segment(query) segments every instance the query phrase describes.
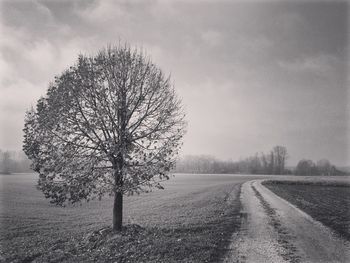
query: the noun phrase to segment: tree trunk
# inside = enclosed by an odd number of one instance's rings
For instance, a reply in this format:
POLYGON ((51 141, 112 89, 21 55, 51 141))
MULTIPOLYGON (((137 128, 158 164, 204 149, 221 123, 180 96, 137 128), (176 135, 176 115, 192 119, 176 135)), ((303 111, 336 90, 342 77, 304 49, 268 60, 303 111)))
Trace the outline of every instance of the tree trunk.
POLYGON ((121 108, 118 109, 118 115, 117 117, 119 126, 118 139, 119 146, 117 158, 113 162, 114 169, 114 173, 115 185, 120 189, 115 191, 114 197, 113 216, 113 231, 122 231, 123 207, 123 194, 122 190, 123 184, 123 178, 124 158, 124 154, 126 154, 126 109, 127 111, 126 104, 126 91, 125 86, 122 90, 121 98, 117 98, 121 100, 121 108))
POLYGON ((120 192, 116 192, 114 196, 113 216, 113 230, 116 231, 121 231, 122 229, 123 208, 123 194, 120 192))

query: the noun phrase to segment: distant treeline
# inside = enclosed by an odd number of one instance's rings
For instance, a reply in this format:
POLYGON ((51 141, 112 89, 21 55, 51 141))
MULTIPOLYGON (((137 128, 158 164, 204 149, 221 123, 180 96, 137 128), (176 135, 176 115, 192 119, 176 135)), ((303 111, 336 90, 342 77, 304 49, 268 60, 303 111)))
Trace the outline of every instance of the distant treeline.
POLYGON ((295 168, 286 168, 286 162, 288 155, 286 147, 282 146, 276 146, 268 153, 262 153, 251 156, 238 161, 229 160, 223 161, 209 155, 188 155, 180 158, 176 164, 175 172, 182 173, 201 173, 208 174, 212 173, 235 174, 264 174, 281 175, 285 174, 306 175, 344 175, 345 173, 339 170, 326 159, 320 160, 315 164, 312 160, 301 160, 295 168))
POLYGON ((4 151, 0 149, 0 172, 1 174, 22 173, 29 172, 33 172, 30 168, 30 162, 23 152, 8 151, 4 151))
POLYGON ((311 160, 303 159, 298 162, 298 163, 294 171, 294 174, 299 175, 323 175, 327 176, 336 175, 345 175, 349 174, 345 171, 342 171, 339 169, 328 160, 326 159, 322 159, 316 162, 316 163, 311 160))
MULTIPOLYGON (((229 160, 225 161, 221 160, 209 155, 188 155, 181 158, 177 161, 174 172, 181 173, 226 174, 271 174, 280 175, 284 174, 307 175, 345 175, 350 173, 346 171, 342 171, 332 164, 329 160, 325 159, 320 160, 315 163, 311 160, 301 159, 295 168, 286 168, 286 161, 288 157, 286 146, 276 146, 268 153, 262 153, 242 159, 238 161, 229 160)), ((30 168, 30 162, 23 152, 7 151, 0 150, 0 173, 3 174, 20 173, 33 172, 30 168)))

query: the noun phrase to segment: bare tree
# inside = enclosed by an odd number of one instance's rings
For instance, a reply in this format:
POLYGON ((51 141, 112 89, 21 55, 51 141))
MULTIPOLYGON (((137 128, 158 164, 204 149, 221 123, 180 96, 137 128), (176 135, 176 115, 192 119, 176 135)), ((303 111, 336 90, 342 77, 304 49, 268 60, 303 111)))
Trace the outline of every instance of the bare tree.
POLYGON ((315 163, 311 160, 310 160, 303 159, 299 161, 296 167, 295 174, 300 175, 317 175, 317 171, 315 163))
POLYGON ((268 174, 275 174, 275 158, 274 153, 275 152, 271 151, 268 157, 269 157, 269 161, 268 161, 269 163, 268 174))
POLYGON ((267 173, 268 171, 268 169, 269 165, 267 155, 262 152, 260 155, 260 157, 262 168, 263 173, 267 173))
POLYGON ((276 146, 273 148, 274 164, 274 168, 275 174, 283 174, 285 171, 285 164, 287 157, 287 151, 286 147, 282 146, 276 146))
POLYGON ((332 167, 332 166, 329 160, 325 159, 320 159, 322 160, 317 161, 317 169, 319 174, 322 175, 331 175, 332 167))
POLYGON ((13 165, 12 166, 13 160, 11 158, 11 153, 8 151, 4 151, 3 153, 0 149, 0 154, 1 158, 0 163, 0 173, 6 174, 10 174, 12 171, 12 169, 11 169, 13 165))
POLYGON ((123 195, 137 193, 155 187, 162 188, 160 182, 169 178, 169 170, 173 167, 185 130, 184 115, 180 100, 177 96, 169 78, 141 52, 126 46, 109 47, 92 57, 80 55, 77 63, 56 78, 54 83, 50 84, 46 96, 38 100, 36 108, 27 112, 25 123, 24 151, 32 161, 32 168, 40 174, 38 186, 53 203, 63 206, 67 201, 72 203, 95 198, 101 199, 105 194, 114 195, 113 218, 113 230, 122 230, 123 195))

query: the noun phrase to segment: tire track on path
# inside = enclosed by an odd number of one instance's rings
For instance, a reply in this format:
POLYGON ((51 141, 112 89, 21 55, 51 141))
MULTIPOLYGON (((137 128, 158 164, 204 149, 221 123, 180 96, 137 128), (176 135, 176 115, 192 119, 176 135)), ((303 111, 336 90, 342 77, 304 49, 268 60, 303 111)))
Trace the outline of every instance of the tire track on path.
POLYGON ((241 230, 232 236, 229 251, 223 261, 224 263, 241 262, 254 262, 265 263, 279 262, 281 263, 286 262, 281 256, 278 251, 279 245, 277 241, 277 235, 274 230, 273 226, 269 224, 269 218, 256 195, 251 187, 252 181, 250 181, 243 184, 240 197, 242 206, 241 215, 241 230))
POLYGON ((276 209, 272 208, 269 204, 263 197, 257 189, 252 185, 252 188, 256 196, 259 200, 266 213, 269 217, 269 223, 276 231, 278 235, 277 241, 280 245, 279 254, 287 261, 293 263, 300 263, 300 257, 297 251, 298 251, 297 247, 293 243, 296 237, 290 233, 286 227, 281 223, 281 220, 276 212, 276 209))
POLYGON ((241 213, 242 222, 240 231, 232 236, 229 251, 222 262, 258 262, 260 263, 267 262, 271 263, 276 262, 281 263, 286 262, 297 263, 301 262, 316 263, 350 262, 350 246, 349 242, 338 237, 328 228, 283 199, 273 193, 261 184, 262 180, 254 180, 242 184, 241 197, 242 208, 241 213))

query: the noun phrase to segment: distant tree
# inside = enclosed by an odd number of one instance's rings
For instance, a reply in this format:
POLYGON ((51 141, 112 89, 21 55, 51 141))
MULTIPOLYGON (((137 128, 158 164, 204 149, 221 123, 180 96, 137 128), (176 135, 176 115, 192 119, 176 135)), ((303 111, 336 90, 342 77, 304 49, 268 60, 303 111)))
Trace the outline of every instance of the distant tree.
POLYGON ((9 150, 2 151, 0 148, 0 173, 11 174, 9 173, 14 173, 31 172, 30 167, 29 161, 23 153, 24 152, 7 151, 9 150))
POLYGON ((299 161, 296 167, 295 174, 300 175, 317 175, 317 169, 315 164, 312 160, 308 160, 304 159, 299 161))
POLYGON ((11 153, 8 151, 1 152, 1 161, 0 159, 1 166, 0 173, 6 174, 10 174, 12 171, 13 164, 13 160, 11 158, 11 153))
POLYGON ((11 155, 11 152, 9 151, 4 151, 3 153, 2 151, 1 162, 1 168, 0 172, 4 174, 12 174, 10 173, 14 172, 14 161, 11 155))
POLYGON ((0 173, 3 173, 4 168, 3 167, 3 154, 4 154, 1 148, 0 151, 0 173))
POLYGON ((36 108, 27 112, 25 123, 24 151, 32 161, 32 168, 40 175, 38 185, 47 198, 51 198, 53 203, 63 206, 67 201, 72 203, 95 198, 101 199, 105 194, 114 195, 113 218, 113 229, 120 231, 122 227, 123 195, 137 193, 155 187, 162 188, 160 182, 169 178, 169 170, 173 167, 185 130, 185 121, 180 99, 176 95, 168 77, 140 51, 134 50, 127 46, 116 46, 100 51, 96 56, 88 57, 80 55, 76 64, 57 77, 54 83, 50 84, 46 96, 37 102, 36 108))
POLYGON ((178 172, 199 173, 220 173, 220 172, 222 168, 221 162, 216 160, 213 156, 207 155, 186 155, 179 159, 176 164, 176 168, 175 171, 178 172))
POLYGON ((287 157, 287 149, 282 146, 276 146, 269 154, 261 153, 260 155, 257 153, 253 156, 241 159, 235 162, 231 160, 229 161, 221 161, 210 155, 190 156, 185 156, 179 159, 176 166, 176 172, 203 173, 226 173, 257 174, 284 174, 292 172, 285 169, 285 164, 287 157))
POLYGON ((285 164, 288 154, 287 156, 287 151, 286 147, 282 146, 276 146, 273 148, 274 162, 274 174, 284 174, 285 172, 285 164))
POLYGON ((252 174, 260 174, 262 169, 260 168, 262 167, 259 156, 257 155, 259 154, 255 154, 255 156, 252 156, 250 159, 251 166, 251 170, 252 174))
POLYGON ((265 153, 261 153, 260 156, 261 164, 262 168, 262 172, 263 174, 267 174, 269 169, 269 164, 268 157, 265 153))
POLYGON ((325 175, 329 176, 332 175, 335 169, 332 165, 329 160, 325 159, 320 159, 322 160, 317 161, 317 169, 319 174, 321 175, 325 175))
POLYGON ((272 150, 269 155, 269 165, 268 174, 275 174, 275 158, 274 153, 272 150))
POLYGON ((257 154, 254 156, 249 157, 245 159, 244 159, 241 165, 241 171, 248 174, 258 174, 262 172, 261 169, 261 163, 259 158, 257 154))

